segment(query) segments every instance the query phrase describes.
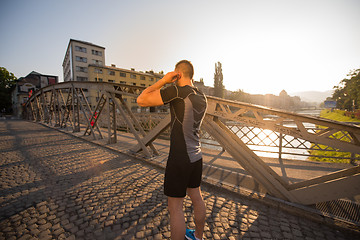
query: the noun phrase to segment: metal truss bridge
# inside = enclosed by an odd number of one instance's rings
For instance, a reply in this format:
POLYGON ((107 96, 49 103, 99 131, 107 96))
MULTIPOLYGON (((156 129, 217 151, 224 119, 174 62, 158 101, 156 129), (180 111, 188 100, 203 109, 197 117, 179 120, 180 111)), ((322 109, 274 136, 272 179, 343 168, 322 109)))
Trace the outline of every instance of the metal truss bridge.
MULTIPOLYGON (((208 96, 208 109, 202 127, 202 135, 219 145, 226 151, 262 186, 266 189, 266 193, 276 198, 295 203, 307 205, 360 195, 360 166, 355 166, 328 174, 299 182, 291 183, 285 180, 263 161, 249 145, 262 145, 266 144, 279 148, 279 158, 283 154, 282 149, 287 147, 296 148, 305 148, 305 142, 310 144, 309 150, 318 150, 344 152, 356 160, 360 151, 360 127, 348 124, 269 108, 261 106, 226 100, 208 96), (275 133, 276 138, 270 138, 270 133, 275 133), (311 128, 306 127, 309 125, 316 126, 311 128)), ((149 128, 150 122, 145 123, 131 111, 124 97, 137 97, 144 88, 142 87, 111 83, 87 82, 65 82, 43 88, 34 93, 28 101, 24 109, 24 114, 28 120, 47 123, 60 128, 71 126, 73 132, 80 132, 80 124, 85 125, 84 135, 91 135, 95 138, 107 138, 109 143, 116 144, 116 136, 119 128, 124 127, 132 133, 137 141, 137 145, 132 148, 132 152, 141 152, 148 157, 155 156, 159 154, 153 142, 170 127, 170 115, 165 115, 149 128), (87 99, 91 92, 96 92, 98 97, 96 102, 91 104, 96 107, 92 109, 87 99), (103 136, 99 127, 107 127, 107 136, 103 136)))

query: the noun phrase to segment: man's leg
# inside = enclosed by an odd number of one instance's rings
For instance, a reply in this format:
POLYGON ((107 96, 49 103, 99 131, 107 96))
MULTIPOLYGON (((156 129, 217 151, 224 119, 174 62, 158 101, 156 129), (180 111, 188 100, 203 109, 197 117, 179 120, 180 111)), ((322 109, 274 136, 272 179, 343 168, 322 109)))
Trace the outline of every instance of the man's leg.
POLYGON ((202 239, 205 224, 206 212, 205 204, 202 197, 200 187, 196 188, 189 188, 188 187, 187 192, 190 197, 191 198, 194 209, 195 221, 195 234, 196 238, 201 239, 202 239))
POLYGON ((183 209, 183 199, 185 198, 180 198, 168 197, 168 207, 170 215, 170 221, 171 239, 174 240, 184 240, 186 229, 185 225, 185 221, 183 209))

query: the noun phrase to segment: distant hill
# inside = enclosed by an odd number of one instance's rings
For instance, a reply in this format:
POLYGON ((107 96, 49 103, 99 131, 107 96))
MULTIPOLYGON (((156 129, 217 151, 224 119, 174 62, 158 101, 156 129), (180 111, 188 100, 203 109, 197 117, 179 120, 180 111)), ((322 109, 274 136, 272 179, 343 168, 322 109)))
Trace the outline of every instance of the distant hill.
POLYGON ((299 96, 303 102, 313 102, 320 103, 326 100, 327 97, 331 97, 334 91, 333 90, 329 90, 324 92, 316 91, 311 91, 299 92, 291 93, 288 95, 293 96, 299 96))

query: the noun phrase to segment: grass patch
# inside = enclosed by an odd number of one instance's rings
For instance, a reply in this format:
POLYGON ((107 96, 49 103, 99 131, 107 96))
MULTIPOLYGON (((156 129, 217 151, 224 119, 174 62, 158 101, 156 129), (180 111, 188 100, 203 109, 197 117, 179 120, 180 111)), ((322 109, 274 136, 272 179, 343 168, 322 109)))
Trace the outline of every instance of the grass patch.
POLYGON ((321 110, 320 117, 337 121, 344 122, 360 122, 360 120, 358 119, 346 116, 345 115, 345 111, 339 110, 334 110, 332 111, 328 109, 321 110))
MULTIPOLYGON (((317 161, 327 162, 340 163, 350 163, 351 153, 347 152, 328 151, 316 150, 309 150, 310 155, 316 155, 310 157, 310 160, 317 161)), ((343 122, 360 122, 360 120, 346 116, 344 115, 345 111, 337 110, 332 111, 328 109, 326 109, 321 111, 320 116, 320 117, 332 120, 343 122)), ((341 132, 337 133, 333 135, 338 139, 343 137, 345 135, 341 132)), ((355 158, 359 158, 360 154, 355 154, 355 158)), ((320 148, 325 148, 325 146, 320 144, 320 148)), ((349 139, 345 137, 345 141, 350 141, 349 139)), ((312 144, 312 147, 314 147, 314 144, 312 144)))

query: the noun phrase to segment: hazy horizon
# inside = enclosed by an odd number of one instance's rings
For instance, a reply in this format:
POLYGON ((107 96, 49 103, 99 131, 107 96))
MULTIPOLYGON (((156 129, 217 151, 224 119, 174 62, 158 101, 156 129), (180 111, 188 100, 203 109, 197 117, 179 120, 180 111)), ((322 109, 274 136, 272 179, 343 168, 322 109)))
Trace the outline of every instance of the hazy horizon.
POLYGON ((267 1, 263 0, 245 1, 185 1, 174 3, 167 1, 118 1, 108 0, 100 2, 92 0, 65 1, 46 1, 4 0, 2 4, 2 14, 0 18, 0 30, 2 34, 0 49, 0 65, 5 67, 17 77, 25 76, 32 71, 58 76, 63 80, 62 63, 70 38, 89 42, 105 47, 106 65, 116 64, 120 68, 134 68, 139 71, 172 71, 177 61, 188 58, 194 64, 195 70, 194 80, 199 81, 202 77, 206 86, 213 86, 213 79, 216 61, 222 63, 225 88, 232 91, 240 89, 251 94, 271 94, 278 95, 282 89, 287 92, 322 91, 332 90, 351 70, 360 68, 360 13, 360 1, 352 0, 287 1, 283 0, 267 1))

